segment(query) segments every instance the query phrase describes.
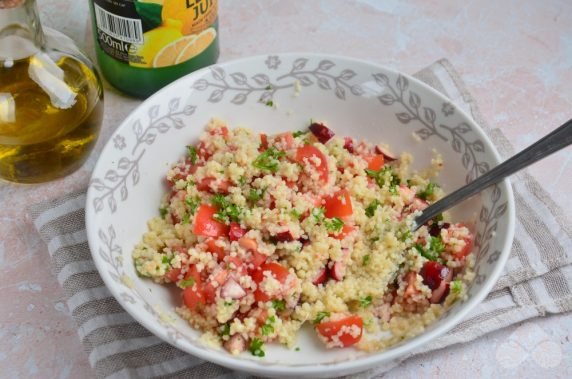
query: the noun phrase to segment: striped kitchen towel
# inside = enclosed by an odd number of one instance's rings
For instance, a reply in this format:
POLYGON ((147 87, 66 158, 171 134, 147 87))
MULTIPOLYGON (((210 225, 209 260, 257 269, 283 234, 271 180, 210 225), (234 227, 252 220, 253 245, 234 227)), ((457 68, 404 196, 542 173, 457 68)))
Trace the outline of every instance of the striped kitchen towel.
MULTIPOLYGON (((240 378, 249 376, 198 359, 175 348, 155 337, 128 315, 110 294, 96 270, 87 243, 84 219, 85 191, 33 206, 30 211, 36 227, 48 247, 58 280, 64 290, 69 310, 78 327, 79 335, 98 378, 240 378)), ((530 318, 572 310, 572 228, 562 211, 534 178, 525 171, 512 177, 517 207, 516 233, 512 253, 504 272, 493 291, 467 318, 448 333, 424 348, 424 352, 444 347, 456 343, 470 341, 484 334, 530 318)), ((447 96, 456 104, 467 111, 485 130, 492 139, 502 155, 506 157, 513 154, 511 145, 499 129, 490 129, 482 118, 474 101, 448 61, 441 60, 415 75, 447 96)), ((374 377, 393 368, 386 365, 357 375, 360 379, 374 377)))

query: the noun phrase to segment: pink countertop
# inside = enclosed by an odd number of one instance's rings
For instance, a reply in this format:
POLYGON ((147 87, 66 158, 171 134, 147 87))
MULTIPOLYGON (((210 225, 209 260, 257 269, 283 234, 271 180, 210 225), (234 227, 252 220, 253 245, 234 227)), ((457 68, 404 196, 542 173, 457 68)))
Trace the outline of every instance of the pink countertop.
MULTIPOLYGON (((284 1, 274 0, 242 1, 220 0, 221 61, 257 54, 296 51, 332 53, 371 60, 410 74, 443 57, 448 58, 463 77, 491 126, 502 128, 518 151, 572 117, 572 4, 569 0, 487 0, 475 1, 437 0, 284 1)), ((62 291, 52 273, 47 249, 36 233, 25 210, 28 205, 85 186, 98 155, 94 152, 87 163, 77 172, 63 180, 36 186, 17 186, 0 182, 0 341, 0 378, 90 378, 94 376, 78 338, 76 328, 67 310, 62 291)), ((411 359, 392 371, 388 377, 459 377, 467 373, 484 377, 572 377, 572 343, 572 315, 567 314, 532 320, 485 336, 475 341, 411 359), (535 358, 534 346, 527 346, 527 335, 540 334, 559 348, 564 359, 547 365, 535 358), (497 359, 497 353, 509 343, 522 349, 520 361, 508 362, 497 359)), ((91 37, 88 31, 87 1, 57 0, 38 0, 43 22, 71 36, 91 54, 91 37)), ((568 148, 537 164, 529 170, 547 189, 570 218, 572 205, 572 149, 568 148)), ((107 88, 104 127, 95 151, 99 151, 120 122, 139 102, 107 88)))

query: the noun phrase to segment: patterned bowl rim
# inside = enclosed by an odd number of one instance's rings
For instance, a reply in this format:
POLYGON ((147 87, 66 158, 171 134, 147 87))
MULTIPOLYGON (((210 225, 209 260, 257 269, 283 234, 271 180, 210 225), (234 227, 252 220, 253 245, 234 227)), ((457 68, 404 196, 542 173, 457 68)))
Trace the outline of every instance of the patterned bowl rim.
MULTIPOLYGON (((322 377, 330 375, 340 375, 346 373, 356 373, 393 360, 404 359, 417 353, 419 348, 455 327, 466 315, 485 299, 497 281, 510 255, 515 226, 515 203, 513 191, 508 178, 498 183, 506 193, 508 227, 501 253, 492 272, 486 278, 479 291, 468 299, 444 323, 387 350, 354 359, 309 365, 295 366, 279 363, 268 363, 238 358, 225 352, 216 352, 187 341, 177 345, 170 340, 164 327, 155 320, 151 322, 138 311, 138 307, 123 301, 120 296, 118 285, 107 275, 101 274, 104 270, 103 263, 93 253, 96 247, 95 216, 91 217, 92 212, 86 211, 85 217, 88 242, 96 267, 106 286, 121 305, 135 320, 160 339, 180 349, 201 359, 230 368, 258 374, 280 376, 315 375, 322 377)), ((256 55, 228 61, 203 68, 180 78, 166 86, 145 100, 126 116, 107 141, 93 170, 91 180, 103 164, 104 152, 111 148, 115 136, 127 125, 126 121, 130 120, 140 109, 154 102, 160 102, 160 98, 182 82, 201 77, 213 67, 225 68, 251 61, 259 63, 270 56, 289 58, 304 57, 319 59, 328 59, 338 62, 346 62, 350 67, 355 64, 367 66, 396 76, 401 75, 416 85, 422 87, 433 96, 444 102, 449 102, 449 99, 432 87, 412 76, 364 59, 352 58, 334 54, 295 52, 256 55)), ((502 161, 494 145, 480 126, 462 109, 451 103, 454 108, 476 132, 480 134, 489 146, 489 152, 497 165, 502 161)), ((90 208, 90 200, 93 195, 93 187, 89 186, 86 198, 86 210, 90 208)))

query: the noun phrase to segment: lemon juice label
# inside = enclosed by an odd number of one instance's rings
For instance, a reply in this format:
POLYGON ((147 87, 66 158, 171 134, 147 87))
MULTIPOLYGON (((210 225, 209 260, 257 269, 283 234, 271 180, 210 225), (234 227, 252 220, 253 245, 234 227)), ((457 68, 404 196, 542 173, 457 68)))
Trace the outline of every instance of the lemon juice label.
POLYGON ((116 60, 137 68, 161 68, 188 63, 191 59, 200 57, 214 42, 217 36, 217 22, 218 0, 93 0, 93 9, 96 41, 103 53, 116 60))

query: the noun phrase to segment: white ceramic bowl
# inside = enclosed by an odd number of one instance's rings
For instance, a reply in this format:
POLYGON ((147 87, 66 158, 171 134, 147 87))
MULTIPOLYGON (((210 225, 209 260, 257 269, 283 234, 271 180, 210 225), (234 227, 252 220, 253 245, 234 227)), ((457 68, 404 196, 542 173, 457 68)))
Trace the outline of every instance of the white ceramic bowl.
POLYGON ((514 202, 510 185, 506 181, 457 207, 453 212, 454 219, 468 221, 476 234, 476 278, 468 290, 468 300, 458 303, 422 334, 382 352, 369 354, 350 349, 325 350, 308 327, 299 333, 297 344, 302 352, 267 345, 265 358, 252 357, 248 352, 236 358, 223 350, 214 350, 200 344, 198 333, 172 311, 181 301, 166 288, 136 276, 131 257, 132 248, 146 230, 146 221, 157 214, 159 201, 165 190, 163 179, 169 166, 185 154, 185 145, 195 143, 210 118, 217 117, 227 121, 230 127, 244 126, 270 134, 305 128, 311 118, 325 121, 338 134, 388 143, 395 152, 407 151, 413 154, 417 168, 426 166, 434 147, 444 156, 445 168, 439 179, 446 191, 451 191, 499 163, 499 157, 492 144, 473 120, 436 91, 410 77, 367 62, 339 57, 303 53, 252 57, 203 69, 178 80, 144 102, 120 125, 105 147, 94 170, 87 197, 86 218, 89 243, 95 263, 104 281, 119 303, 147 329, 169 343, 191 354, 227 367, 271 376, 329 376, 353 373, 400 358, 452 328, 485 297, 496 281, 509 255, 514 226, 514 202), (169 324, 161 323, 161 312, 172 314, 175 321, 169 324), (277 108, 264 105, 270 98, 277 108), (413 138, 414 131, 421 139, 413 138))

